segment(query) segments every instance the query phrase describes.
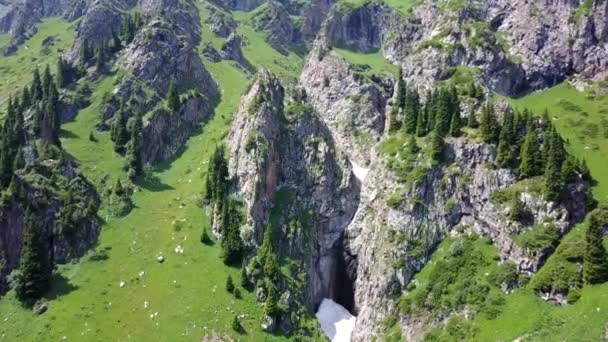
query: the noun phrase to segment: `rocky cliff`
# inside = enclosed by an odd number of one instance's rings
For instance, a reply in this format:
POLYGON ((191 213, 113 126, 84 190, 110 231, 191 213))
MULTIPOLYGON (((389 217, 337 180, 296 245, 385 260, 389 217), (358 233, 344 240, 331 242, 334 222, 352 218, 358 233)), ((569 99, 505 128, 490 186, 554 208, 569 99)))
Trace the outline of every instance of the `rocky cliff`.
MULTIPOLYGON (((279 253, 281 261, 293 260, 297 266, 295 276, 304 271, 305 282, 303 290, 288 284, 282 285, 286 293, 291 293, 284 300, 301 300, 310 310, 315 310, 323 298, 335 298, 342 289, 337 286, 338 264, 342 262, 342 238, 345 228, 353 217, 358 201, 359 181, 353 176, 351 166, 345 154, 337 147, 328 129, 316 115, 313 109, 306 106, 301 98, 288 102, 278 80, 266 72, 262 72, 242 102, 227 142, 231 148, 230 173, 234 179, 239 193, 245 201, 247 210, 247 221, 242 233, 250 247, 255 248, 260 245, 266 229, 271 225, 277 230, 281 240, 279 253)), ((294 323, 287 314, 279 318, 279 325, 286 330, 294 323)))
POLYGON ((362 51, 381 50, 386 57, 402 66, 408 82, 427 87, 435 81, 447 79, 453 75, 457 68, 468 68, 479 74, 480 80, 489 88, 505 95, 515 95, 557 84, 572 75, 598 80, 604 78, 607 69, 605 49, 601 47, 606 42, 606 1, 594 1, 590 8, 578 1, 553 1, 532 2, 522 1, 494 1, 490 2, 466 1, 453 5, 448 5, 443 1, 426 1, 414 7, 410 16, 406 15, 380 2, 374 2, 353 7, 335 6, 322 28, 320 38, 331 46, 343 46, 362 51))
POLYGON ((101 229, 101 224, 96 215, 100 200, 93 185, 78 171, 76 163, 67 156, 56 159, 37 156, 38 152, 32 147, 27 147, 25 155, 26 167, 16 171, 13 183, 9 189, 3 193, 0 205, 0 293, 5 292, 7 284, 7 276, 11 271, 19 266, 23 234, 23 222, 26 206, 37 214, 37 228, 42 230, 45 242, 48 246, 49 260, 54 264, 65 263, 81 256, 96 243, 101 229))

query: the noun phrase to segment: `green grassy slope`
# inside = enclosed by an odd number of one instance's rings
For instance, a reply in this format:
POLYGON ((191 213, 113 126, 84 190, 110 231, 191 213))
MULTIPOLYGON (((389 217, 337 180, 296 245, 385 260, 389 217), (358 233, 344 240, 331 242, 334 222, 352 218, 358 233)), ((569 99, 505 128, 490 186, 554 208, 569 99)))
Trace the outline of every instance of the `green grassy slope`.
MULTIPOLYGON (((23 86, 31 82, 32 72, 37 67, 42 70, 48 63, 54 71, 58 57, 62 52, 70 47, 75 36, 74 26, 59 18, 47 18, 37 25, 38 32, 24 44, 20 46, 16 54, 9 56, 0 56, 0 113, 4 113, 6 109, 5 102, 7 101, 9 94, 20 91, 23 86), (54 38, 54 43, 45 49, 42 42, 48 37, 54 38)), ((5 34, 0 39, 0 48, 3 48, 8 42, 5 34)))
MULTIPOLYGON (((232 62, 208 63, 202 59, 221 89, 222 97, 212 120, 204 126, 202 132, 189 140, 184 152, 174 162, 161 165, 157 174, 163 184, 162 189, 138 189, 133 198, 136 208, 125 218, 106 218, 98 246, 79 262, 61 267, 49 297, 54 298, 48 312, 38 318, 20 306, 11 292, 1 300, 0 311, 0 339, 26 341, 59 340, 64 336, 70 340, 144 340, 153 336, 153 340, 178 341, 197 341, 207 332, 215 331, 245 340, 281 340, 286 338, 264 334, 259 327, 263 309, 256 303, 254 294, 243 290, 243 299, 236 299, 225 290, 226 277, 230 274, 238 284, 239 270, 227 267, 221 262, 219 244, 205 246, 198 241, 203 228, 209 226, 209 219, 204 210, 198 207, 208 160, 216 145, 221 143, 229 129, 233 114, 238 106, 241 94, 250 82, 243 71, 232 62), (234 314, 245 314, 241 322, 248 333, 239 337, 230 329, 234 314), (158 263, 155 258, 161 254, 166 258, 164 263, 158 263), (184 248, 184 255, 173 251, 178 245, 184 248), (127 286, 118 286, 124 280, 127 286)), ((94 183, 99 184, 105 176, 113 183, 117 178, 127 179, 123 169, 124 158, 114 153, 108 132, 94 132, 98 142, 87 139, 98 122, 99 108, 104 94, 114 88, 115 77, 109 76, 92 85, 95 90, 89 107, 82 110, 74 121, 63 125, 63 145, 81 164, 81 168, 94 183)), ((252 62, 270 69, 286 77, 295 77, 301 66, 301 58, 291 54, 287 59, 273 50, 255 33, 244 31, 250 41, 258 40, 255 46, 251 44, 245 53, 252 62)), ((203 32, 205 39, 211 36, 203 32)))
MULTIPOLYGON (((581 93, 567 83, 564 83, 555 87, 520 98, 511 101, 516 108, 528 108, 539 115, 547 108, 554 123, 562 136, 570 142, 569 148, 574 155, 586 160, 593 176, 598 183, 594 190, 594 194, 599 201, 608 202, 608 175, 607 171, 608 161, 608 94, 596 94, 591 89, 581 93)), ((599 83, 594 87, 600 87, 599 83)))

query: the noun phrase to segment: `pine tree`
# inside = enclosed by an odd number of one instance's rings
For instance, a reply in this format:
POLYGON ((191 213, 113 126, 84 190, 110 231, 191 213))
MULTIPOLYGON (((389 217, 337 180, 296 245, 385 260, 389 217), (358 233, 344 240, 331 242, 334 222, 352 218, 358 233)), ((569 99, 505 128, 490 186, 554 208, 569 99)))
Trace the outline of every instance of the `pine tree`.
POLYGON ((42 229, 36 225, 37 220, 31 211, 28 209, 25 214, 23 240, 19 269, 22 275, 22 284, 16 289, 18 298, 23 301, 32 302, 41 297, 47 290, 49 286, 52 272, 52 267, 49 259, 48 250, 45 245, 42 236, 42 229))
POLYGON ((433 161, 437 162, 441 162, 445 145, 445 143, 442 136, 436 131, 435 130, 432 134, 431 149, 431 157, 433 161))
POLYGON ((51 73, 49 65, 47 64, 44 71, 43 76, 42 83, 42 87, 43 95, 46 97, 50 96, 49 95, 49 91, 53 82, 53 77, 51 73))
POLYGON ((471 128, 478 128, 479 126, 476 116, 474 112, 469 113, 469 114, 467 118, 467 126, 471 128))
POLYGON ((228 293, 233 293, 233 292, 235 288, 233 280, 231 276, 229 275, 226 282, 226 291, 230 292, 228 293))
POLYGON ((407 92, 407 93, 404 105, 404 116, 406 132, 409 134, 415 134, 416 132, 417 125, 420 108, 420 100, 418 92, 414 88, 407 92))
POLYGON ((276 286, 272 283, 270 283, 267 290, 267 295, 265 303, 265 311, 266 315, 273 317, 279 314, 280 310, 278 304, 278 296, 276 286))
POLYGON ((30 92, 31 92, 32 98, 34 102, 42 100, 43 94, 43 89, 41 80, 39 70, 36 68, 33 73, 33 79, 30 92))
POLYGON ((520 178, 527 178, 537 176, 542 174, 542 165, 540 148, 538 138, 535 131, 530 127, 527 132, 521 150, 520 157, 521 161, 519 169, 520 178))
POLYGON ((577 175, 577 165, 576 161, 573 157, 569 155, 565 160, 562 165, 561 173, 562 179, 561 181, 563 185, 566 185, 572 182, 576 179, 577 175))
POLYGON ((415 136, 412 134, 410 134, 409 137, 407 145, 407 150, 409 155, 414 155, 418 153, 420 149, 418 145, 417 144, 415 136))
POLYGON ((392 105, 391 110, 389 112, 388 133, 390 134, 394 133, 398 131, 400 127, 399 122, 397 118, 398 114, 398 109, 396 105, 392 105))
POLYGON ((243 263, 240 273, 240 284, 243 288, 247 289, 250 287, 250 283, 248 278, 247 275, 247 271, 245 263, 243 263))
POLYGON ((179 110, 180 106, 181 105, 179 96, 176 85, 174 81, 171 81, 168 92, 167 97, 167 105, 168 109, 172 112, 176 112, 179 110))
POLYGON ((561 166, 554 155, 551 155, 546 169, 545 176, 544 193, 547 200, 552 201, 558 201, 562 189, 564 185, 562 182, 561 166))
POLYGON ((277 282, 279 279, 280 275, 280 271, 278 263, 276 256, 276 254, 272 252, 272 249, 271 252, 266 255, 265 259, 264 270, 264 274, 267 278, 268 279, 273 282, 277 282))
POLYGON ((240 334, 243 332, 243 328, 240 322, 239 321, 238 316, 235 315, 232 322, 232 329, 236 332, 240 334))
POLYGON ((141 163, 140 155, 142 135, 143 125, 142 118, 140 114, 135 114, 131 128, 130 136, 131 138, 127 150, 127 162, 129 166, 129 173, 132 179, 134 179, 142 174, 143 169, 141 163))
POLYGON ((31 107, 31 100, 30 91, 28 87, 26 86, 24 86, 22 91, 21 102, 21 112, 24 112, 31 107))
POLYGON ((585 252, 583 256, 583 275, 585 283, 590 284, 597 284, 602 283, 608 280, 608 256, 603 244, 603 237, 602 226, 607 222, 602 222, 600 211, 596 210, 590 214, 585 236, 585 252))
POLYGON ((435 123, 435 132, 441 136, 441 137, 445 137, 449 131, 451 118, 450 105, 450 96, 448 92, 444 90, 439 92, 437 101, 435 105, 435 113, 434 117, 435 123))
POLYGON ((427 106, 425 105, 424 107, 419 110, 416 126, 416 136, 421 137, 425 137, 428 133, 427 129, 428 123, 428 115, 427 106))
POLYGON ((222 249, 222 257, 225 264, 238 264, 242 258, 243 243, 240 236, 241 215, 239 210, 236 205, 236 201, 227 197, 222 206, 222 213, 221 217, 222 231, 221 245, 222 249))
POLYGON ((449 134, 453 137, 457 137, 461 135, 461 127, 462 127, 460 115, 459 111, 456 111, 452 113, 450 124, 449 134))
POLYGON ((482 108, 480 122, 480 129, 481 137, 484 142, 492 142, 496 140, 498 131, 498 126, 495 113, 493 104, 491 102, 487 102, 482 108))
POLYGON ((514 193, 510 204, 509 218, 513 221, 521 222, 525 217, 526 213, 525 212, 525 206, 523 202, 521 201, 519 193, 514 193))
POLYGON ((56 80, 58 88, 65 88, 69 82, 69 80, 67 76, 67 67, 65 63, 61 57, 59 57, 57 63, 57 72, 56 76, 57 82, 56 80))
POLYGON ((513 140, 512 142, 514 120, 513 122, 513 115, 511 112, 507 112, 504 117, 499 136, 499 141, 497 149, 496 164, 499 168, 507 168, 511 166, 513 162, 514 157, 512 152, 512 148, 513 140))
POLYGON ((125 105, 124 101, 121 101, 119 110, 115 112, 113 121, 111 129, 111 139, 115 144, 115 151, 122 154, 124 151, 125 145, 129 139, 129 135, 127 129, 127 119, 126 114, 125 105))

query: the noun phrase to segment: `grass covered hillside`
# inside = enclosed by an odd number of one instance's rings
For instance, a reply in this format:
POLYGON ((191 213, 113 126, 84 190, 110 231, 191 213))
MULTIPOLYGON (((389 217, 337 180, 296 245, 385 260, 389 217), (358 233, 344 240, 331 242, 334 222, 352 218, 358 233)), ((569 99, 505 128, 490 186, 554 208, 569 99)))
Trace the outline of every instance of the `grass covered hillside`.
MULTIPOLYGON (((14 341, 65 340, 95 341, 143 340, 152 336, 159 340, 184 341, 199 341, 203 335, 231 336, 240 340, 287 340, 285 337, 268 335, 260 329, 259 319, 263 309, 256 303, 255 294, 239 287, 240 269, 225 266, 220 258, 221 248, 215 239, 209 244, 200 243, 202 231, 210 231, 208 214, 199 207, 208 160, 228 132, 234 111, 238 108, 241 95, 250 82, 249 75, 230 60, 212 64, 203 57, 203 61, 221 90, 221 97, 215 108, 213 118, 188 143, 176 160, 156 167, 154 183, 145 182, 137 186, 133 196, 134 209, 125 217, 113 217, 109 208, 101 212, 105 222, 97 246, 78 262, 59 267, 47 297, 52 300, 48 312, 41 316, 34 315, 30 309, 22 307, 11 291, 0 301, 0 340, 14 341), (239 298, 226 291, 226 281, 230 275, 241 292, 239 298), (231 326, 236 315, 243 328, 238 334, 231 326), (156 261, 159 256, 164 256, 164 263, 156 261)), ((95 126, 99 121, 99 111, 107 93, 112 91, 121 76, 117 69, 86 85, 94 91, 90 97, 90 105, 80 111, 75 120, 62 126, 62 146, 79 162, 84 174, 102 190, 119 179, 126 185, 127 175, 123 167, 125 160, 114 151, 109 131, 96 131, 95 126)), ((39 32, 13 57, 0 57, 1 70, 15 82, 29 82, 30 70, 37 65, 56 62, 58 46, 68 47, 73 37, 73 31, 60 19, 51 19, 39 24, 39 32), (39 43, 49 34, 58 36, 56 45, 47 56, 39 53, 39 43)), ((303 60, 294 54, 284 57, 266 44, 262 34, 244 26, 242 33, 252 42, 245 50, 245 55, 255 67, 266 67, 285 77, 295 78, 303 60)), ((213 39, 203 24, 203 43, 213 39)), ((206 19, 207 12, 201 5, 201 20, 206 19)), ((7 96, 9 88, 4 87, 0 92, 3 98, 7 96)))

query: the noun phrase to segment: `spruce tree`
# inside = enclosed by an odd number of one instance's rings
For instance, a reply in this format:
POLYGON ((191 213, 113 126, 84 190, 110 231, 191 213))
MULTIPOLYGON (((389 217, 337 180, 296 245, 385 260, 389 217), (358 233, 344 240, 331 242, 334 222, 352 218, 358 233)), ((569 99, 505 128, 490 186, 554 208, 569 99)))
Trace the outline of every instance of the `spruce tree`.
POLYGON ((585 252, 583 256, 583 275, 585 283, 590 284, 597 284, 605 282, 608 278, 608 256, 603 244, 603 226, 607 222, 602 222, 602 218, 600 211, 596 210, 590 214, 585 236, 585 252))
POLYGON ((545 176, 544 193, 547 200, 552 201, 558 201, 562 189, 564 185, 562 182, 561 166, 554 155, 551 155, 546 169, 545 176))
POLYGON ((393 104, 389 112, 388 129, 389 135, 398 131, 400 127, 399 122, 397 118, 398 114, 398 108, 399 107, 394 104, 393 104))
POLYGON ((411 89, 411 90, 407 92, 404 104, 404 119, 406 132, 409 134, 416 134, 416 130, 418 121, 418 117, 420 110, 420 98, 418 93, 415 89, 411 89))
POLYGON ((127 162, 129 166, 129 173, 132 179, 133 179, 141 175, 143 169, 141 163, 140 155, 143 125, 142 118, 140 114, 135 114, 131 127, 130 137, 131 137, 127 150, 127 162))
POLYGON ((247 275, 247 271, 245 263, 243 263, 240 273, 240 284, 243 288, 248 289, 250 285, 249 279, 248 279, 247 275))
POLYGON ((61 88, 65 88, 69 81, 67 77, 67 67, 65 63, 61 57, 59 57, 57 63, 57 72, 56 77, 57 87, 61 88))
POLYGON ((235 332, 239 333, 239 334, 243 332, 243 328, 240 322, 239 321, 238 316, 235 315, 232 322, 232 328, 235 332))
POLYGON ((265 311, 266 315, 273 317, 279 314, 280 310, 278 304, 278 296, 276 287, 273 283, 269 283, 267 291, 267 295, 265 303, 265 311))
POLYGON ((441 137, 445 137, 449 132, 451 118, 450 103, 450 96, 448 92, 443 90, 439 92, 437 100, 435 104, 435 113, 434 117, 435 123, 435 132, 441 136, 441 137))
POLYGON ((459 111, 454 111, 452 113, 449 132, 452 137, 457 137, 461 135, 461 127, 462 127, 460 115, 459 111))
POLYGON ((22 301, 29 302, 33 302, 42 296, 47 290, 49 286, 52 272, 52 267, 49 258, 48 249, 43 240, 42 233, 42 228, 36 224, 37 220, 32 212, 28 209, 25 213, 23 239, 19 269, 22 275, 22 284, 16 290, 18 298, 22 301))
POLYGON ((481 137, 484 142, 492 142, 496 140, 498 131, 498 126, 493 104, 491 102, 487 102, 482 108, 481 112, 480 123, 479 122, 481 137))
POLYGON ((445 143, 442 136, 436 131, 434 131, 433 133, 432 131, 431 152, 431 157, 433 161, 437 162, 441 162, 442 159, 445 146, 445 143))
POLYGON ((180 106, 181 105, 179 96, 176 85, 174 81, 171 81, 168 92, 167 97, 167 105, 168 109, 172 112, 176 112, 179 110, 180 106))
POLYGON ((234 293, 233 292, 235 288, 233 280, 231 276, 229 275, 226 282, 226 291, 230 293, 234 293))
POLYGON ((542 174, 542 164, 540 146, 536 133, 532 127, 529 127, 525 137, 525 139, 521 149, 520 157, 521 161, 519 171, 520 178, 527 178, 537 176, 542 174))
POLYGON ((29 89, 27 86, 24 86, 22 91, 21 102, 21 112, 25 112, 26 111, 30 108, 32 103, 31 102, 30 90, 29 89))
POLYGON ((476 116, 474 112, 469 113, 469 114, 467 118, 467 126, 471 128, 478 128, 479 126, 476 116))
POLYGON ((504 117, 499 136, 499 141, 497 149, 496 164, 499 168, 507 168, 511 166, 513 161, 512 147, 513 141, 512 142, 514 120, 513 122, 513 113, 507 112, 504 117))
POLYGON ((47 64, 44 71, 42 82, 42 87, 43 95, 46 97, 50 96, 49 95, 49 91, 53 82, 53 77, 51 73, 49 65, 47 64))
POLYGON ((427 129, 428 123, 428 109, 426 105, 425 104, 424 108, 420 108, 417 119, 416 128, 416 136, 421 137, 425 137, 428 133, 427 129))
POLYGON ((31 93, 33 102, 39 101, 42 100, 43 95, 43 91, 42 82, 40 76, 39 70, 36 68, 33 73, 33 79, 30 92, 31 93))
POLYGON ((241 215, 235 200, 226 197, 222 206, 222 213, 221 217, 222 231, 221 245, 222 249, 222 257, 225 264, 238 264, 242 258, 243 243, 240 236, 241 215))
POLYGON ((407 149, 408 153, 410 156, 414 155, 418 153, 420 149, 418 145, 417 144, 415 136, 412 134, 410 134, 409 137, 407 145, 407 149))
POLYGON ((526 214, 525 210, 525 206, 523 202, 521 201, 519 193, 514 193, 510 204, 509 218, 513 221, 522 222, 525 217, 526 214))
POLYGON ((114 148, 117 153, 124 153, 125 144, 129 141, 129 135, 127 129, 127 121, 125 105, 124 101, 121 101, 119 110, 115 112, 113 121, 111 129, 111 139, 115 144, 115 148, 114 148))

